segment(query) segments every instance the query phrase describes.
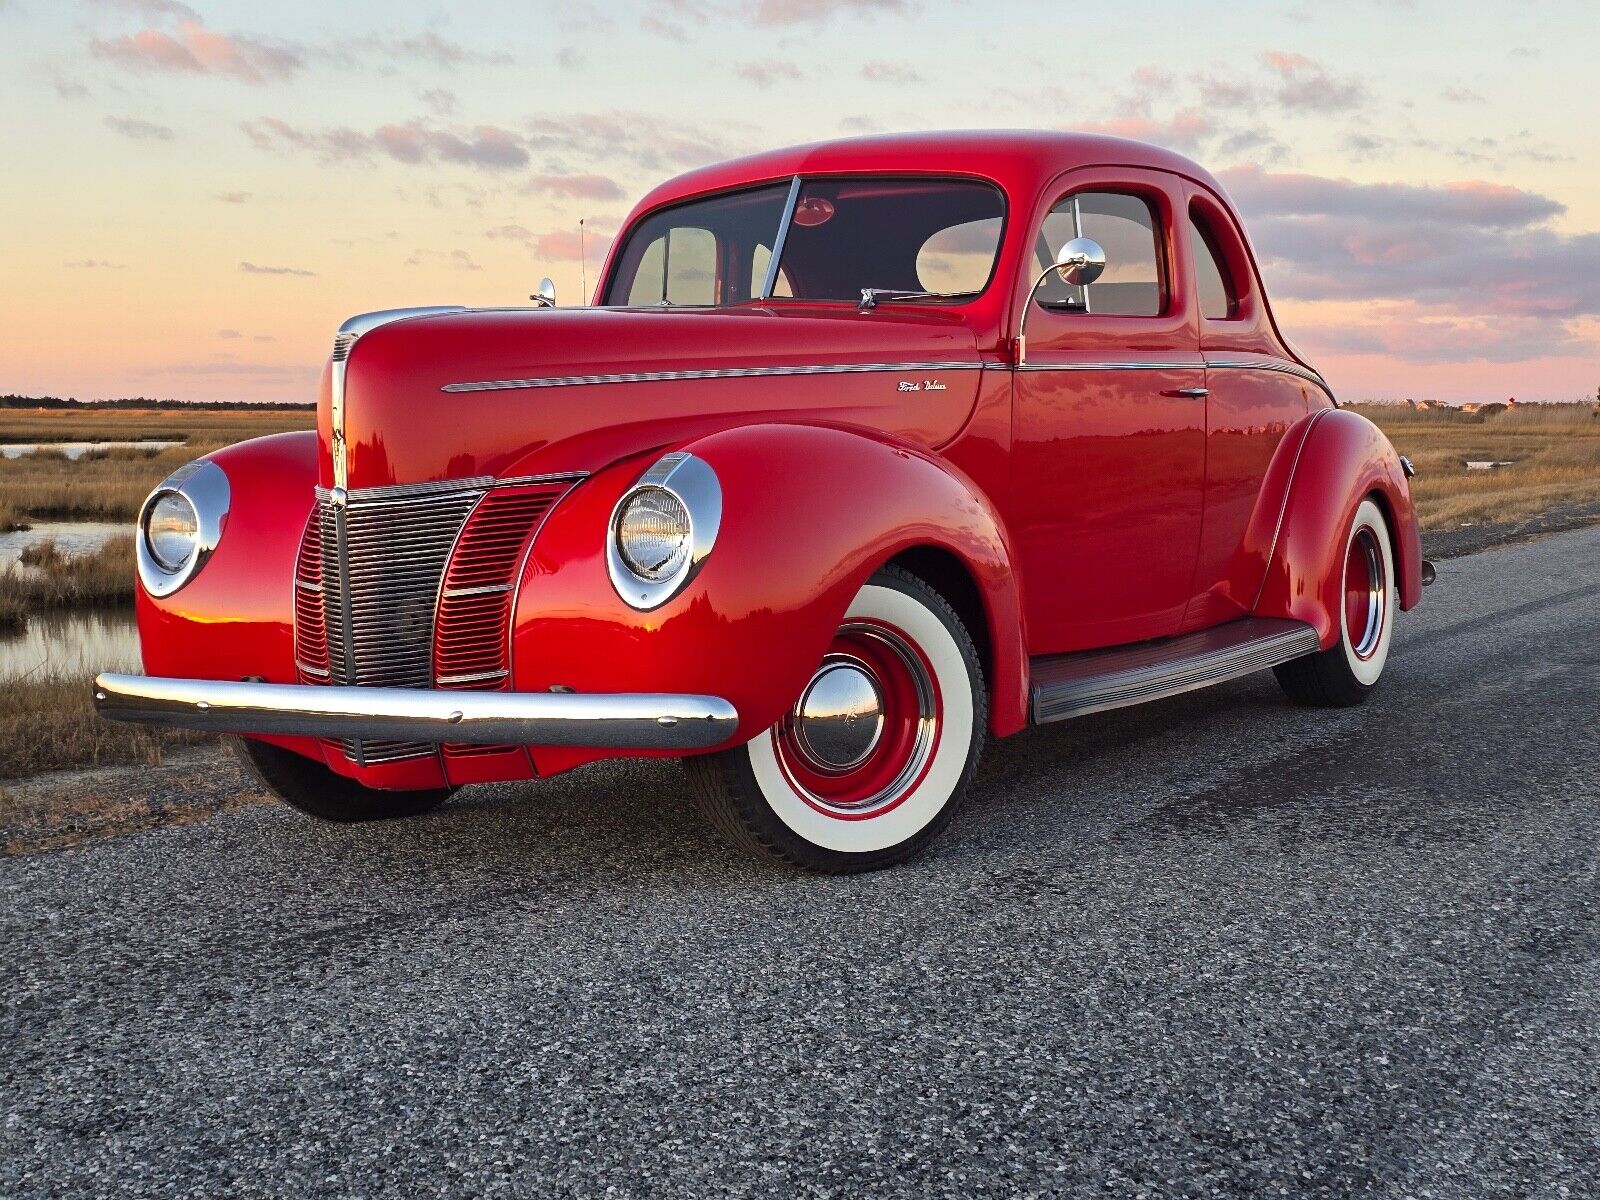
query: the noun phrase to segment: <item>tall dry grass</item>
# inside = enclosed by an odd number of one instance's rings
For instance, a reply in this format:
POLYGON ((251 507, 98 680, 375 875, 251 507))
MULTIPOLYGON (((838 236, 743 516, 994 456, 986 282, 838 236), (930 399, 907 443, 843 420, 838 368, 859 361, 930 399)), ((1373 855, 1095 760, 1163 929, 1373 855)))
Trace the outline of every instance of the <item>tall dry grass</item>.
POLYGON ((1589 404, 1524 404, 1497 414, 1469 414, 1451 410, 1417 410, 1395 405, 1351 406, 1383 428, 1400 453, 1410 456, 1419 471, 1410 486, 1423 529, 1442 530, 1472 524, 1517 521, 1558 506, 1600 502, 1600 414, 1589 404), (1512 466, 1487 470, 1467 470, 1466 460, 1513 461, 1512 466))
POLYGON ((0 573, 0 613, 77 609, 132 603, 135 572, 133 536, 113 538, 93 554, 66 557, 49 541, 27 548, 22 557, 22 564, 33 569, 26 572, 13 568, 0 573))
POLYGON ((310 410, 175 413, 149 410, 114 410, 103 413, 38 410, 0 410, 0 442, 127 440, 184 440, 184 444, 163 450, 135 447, 120 447, 88 452, 75 463, 59 453, 39 452, 0 463, 0 528, 8 511, 14 519, 131 520, 151 489, 181 464, 232 443, 265 434, 312 427, 314 417, 310 410))
POLYGON ((163 750, 178 746, 207 744, 217 740, 215 735, 186 730, 157 730, 134 724, 104 720, 94 710, 89 679, 57 674, 8 682, 0 690, 0 779, 18 779, 49 770, 115 764, 159 764, 163 750))

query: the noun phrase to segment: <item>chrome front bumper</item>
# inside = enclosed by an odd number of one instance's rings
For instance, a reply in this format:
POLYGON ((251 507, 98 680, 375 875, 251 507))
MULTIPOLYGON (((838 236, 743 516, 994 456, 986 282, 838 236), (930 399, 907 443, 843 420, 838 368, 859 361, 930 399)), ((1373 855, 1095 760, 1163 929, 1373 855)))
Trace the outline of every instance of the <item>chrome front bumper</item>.
POLYGON ((100 715, 112 719, 154 725, 219 731, 482 745, 539 745, 634 750, 700 750, 714 746, 732 737, 739 719, 732 703, 717 697, 676 694, 507 693, 368 687, 294 685, 167 678, 105 673, 94 680, 94 699, 100 715))

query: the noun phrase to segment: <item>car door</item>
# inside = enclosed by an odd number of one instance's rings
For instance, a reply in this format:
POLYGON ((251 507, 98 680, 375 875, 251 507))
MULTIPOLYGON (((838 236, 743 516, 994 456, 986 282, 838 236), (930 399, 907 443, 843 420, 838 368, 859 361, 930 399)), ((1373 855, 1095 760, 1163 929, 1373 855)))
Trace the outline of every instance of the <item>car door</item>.
POLYGON ((1025 289, 1065 242, 1078 235, 1094 239, 1106 250, 1105 273, 1085 288, 1069 286, 1052 274, 1028 302, 1026 356, 1014 376, 1013 531, 1021 568, 1030 654, 1049 654, 1151 639, 1178 632, 1191 592, 1201 526, 1205 459, 1205 373, 1186 262, 1174 241, 1174 217, 1182 217, 1182 183, 1156 171, 1098 169, 1070 172, 1035 223, 1034 259, 1020 288, 1025 289))
POLYGON ((1207 363, 1207 438, 1204 516, 1192 599, 1183 627, 1201 628, 1246 615, 1254 605, 1266 564, 1243 547, 1246 532, 1261 503, 1276 504, 1276 498, 1260 496, 1265 474, 1282 441, 1307 412, 1311 383, 1294 372, 1267 314, 1244 240, 1231 214, 1214 196, 1191 185, 1181 229, 1186 239, 1200 318, 1200 346, 1207 363))

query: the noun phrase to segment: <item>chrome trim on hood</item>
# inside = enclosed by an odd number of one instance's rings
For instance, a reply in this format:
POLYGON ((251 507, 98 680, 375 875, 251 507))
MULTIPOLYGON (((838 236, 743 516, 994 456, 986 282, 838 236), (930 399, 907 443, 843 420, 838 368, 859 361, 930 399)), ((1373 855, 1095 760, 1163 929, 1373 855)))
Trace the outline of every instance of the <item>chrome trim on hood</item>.
POLYGON ((563 376, 453 383, 442 386, 440 390, 449 393, 633 383, 866 373, 918 373, 981 370, 985 364, 977 361, 861 363, 694 369, 563 376))

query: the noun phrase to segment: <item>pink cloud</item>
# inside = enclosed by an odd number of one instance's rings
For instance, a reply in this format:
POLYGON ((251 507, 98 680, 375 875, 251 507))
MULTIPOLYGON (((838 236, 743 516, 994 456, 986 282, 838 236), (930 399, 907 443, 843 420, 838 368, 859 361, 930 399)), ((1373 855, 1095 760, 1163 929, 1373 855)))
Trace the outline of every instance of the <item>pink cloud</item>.
POLYGON ((561 175, 557 174, 534 174, 528 180, 523 190, 561 197, 594 200, 617 200, 627 198, 623 189, 612 177, 596 174, 561 175))
POLYGON ((243 131, 258 148, 311 150, 327 162, 368 162, 379 155, 410 165, 444 162, 500 171, 524 166, 530 161, 523 137, 500 127, 482 125, 460 132, 436 128, 418 121, 380 126, 371 133, 343 127, 308 132, 275 117, 264 117, 242 124, 243 131))
POLYGON ((130 35, 91 42, 91 50, 96 56, 136 70, 186 74, 207 74, 228 77, 255 84, 291 76, 305 64, 298 49, 210 31, 195 19, 179 20, 176 35, 148 28, 130 35))

